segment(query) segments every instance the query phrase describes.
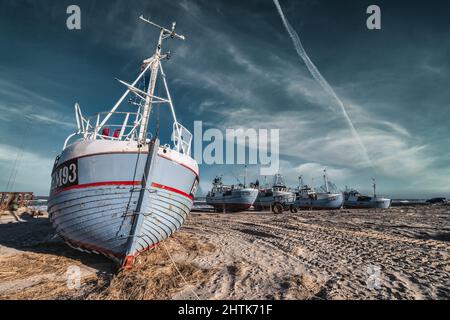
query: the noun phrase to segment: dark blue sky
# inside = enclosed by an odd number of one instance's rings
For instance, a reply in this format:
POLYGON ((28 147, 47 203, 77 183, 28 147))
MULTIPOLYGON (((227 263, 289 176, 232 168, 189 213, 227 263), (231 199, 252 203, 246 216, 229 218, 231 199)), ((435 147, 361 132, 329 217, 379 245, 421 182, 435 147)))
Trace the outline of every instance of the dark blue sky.
MULTIPOLYGON (((328 0, 280 1, 287 18, 298 33, 309 56, 343 101, 374 164, 371 168, 362 164, 354 139, 343 117, 332 100, 314 81, 295 51, 272 1, 32 1, 0 0, 0 185, 5 188, 19 150, 24 152, 14 188, 47 194, 54 156, 59 152, 66 136, 74 130, 73 104, 78 101, 86 115, 108 110, 124 90, 113 78, 133 81, 143 58, 150 56, 158 33, 136 19, 141 13, 166 26, 177 20, 179 31, 186 35, 187 41, 170 43, 166 49, 173 51, 173 59, 164 65, 169 78, 176 109, 181 122, 192 130, 194 120, 203 120, 205 128, 280 128, 280 145, 281 171, 293 186, 299 173, 308 180, 320 177, 322 168, 327 167, 332 180, 340 186, 347 185, 370 191, 370 178, 377 177, 380 193, 395 197, 450 196, 450 123, 449 118, 450 86, 450 23, 448 16, 450 5, 447 1, 334 1, 328 0), (71 4, 80 5, 82 13, 82 31, 69 31, 66 27, 66 7, 71 4), (366 27, 366 8, 371 4, 380 5, 382 12, 382 31, 369 31, 366 27)), ((201 166, 202 190, 208 189, 213 175, 224 172, 227 182, 234 183, 233 175, 243 174, 242 166, 201 166)), ((257 167, 250 167, 250 178, 257 179, 257 167)))

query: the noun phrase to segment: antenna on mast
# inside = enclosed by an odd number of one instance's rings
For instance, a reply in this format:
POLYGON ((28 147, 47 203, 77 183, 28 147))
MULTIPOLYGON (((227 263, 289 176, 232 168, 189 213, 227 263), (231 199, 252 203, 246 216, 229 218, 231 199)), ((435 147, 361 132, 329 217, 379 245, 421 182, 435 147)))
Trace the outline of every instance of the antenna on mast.
POLYGON ((176 22, 174 22, 173 21, 171 30, 170 30, 159 25, 143 17, 143 15, 142 15, 138 18, 141 20, 161 30, 166 35, 170 36, 172 39, 176 37, 177 38, 181 40, 185 40, 185 36, 183 35, 177 34, 175 31, 176 26, 176 22))

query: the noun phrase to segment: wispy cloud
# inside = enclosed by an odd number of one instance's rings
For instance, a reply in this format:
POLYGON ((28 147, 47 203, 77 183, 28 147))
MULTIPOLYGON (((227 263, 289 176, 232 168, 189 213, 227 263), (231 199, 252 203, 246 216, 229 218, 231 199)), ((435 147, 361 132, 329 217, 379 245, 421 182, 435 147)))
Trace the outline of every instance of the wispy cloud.
POLYGON ((40 195, 47 195, 50 187, 50 176, 53 163, 53 159, 31 152, 24 150, 19 147, 10 145, 0 144, 0 184, 1 188, 5 188, 7 184, 17 158, 21 159, 17 167, 17 174, 14 185, 14 190, 27 191, 34 191, 40 195), (17 156, 21 154, 21 158, 17 156))
POLYGON ((372 162, 367 151, 367 149, 360 137, 342 101, 338 96, 335 91, 328 82, 322 75, 310 58, 306 52, 296 31, 292 27, 286 18, 282 10, 278 0, 273 0, 276 7, 285 27, 293 42, 296 50, 298 54, 302 59, 305 63, 308 69, 313 77, 317 82, 335 101, 339 107, 354 137, 357 144, 359 144, 360 149, 361 153, 368 165, 372 165, 372 162))
POLYGON ((67 115, 57 110, 60 109, 60 104, 56 101, 50 98, 41 95, 33 91, 27 89, 12 82, 9 82, 3 79, 0 79, 0 109, 1 115, 0 120, 7 121, 16 121, 27 120, 31 123, 35 123, 60 126, 68 128, 73 128, 74 126, 73 122, 69 121, 67 115))

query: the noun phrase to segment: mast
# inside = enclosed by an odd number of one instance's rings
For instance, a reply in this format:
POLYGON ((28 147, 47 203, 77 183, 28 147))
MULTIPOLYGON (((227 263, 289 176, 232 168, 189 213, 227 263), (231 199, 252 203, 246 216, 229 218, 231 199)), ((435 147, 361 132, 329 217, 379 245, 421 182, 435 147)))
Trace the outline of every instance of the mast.
POLYGON ((244 182, 244 188, 246 188, 247 173, 247 165, 245 165, 245 169, 244 182))
POLYGON ((300 190, 303 186, 303 177, 301 174, 299 177, 299 188, 300 190))
MULTIPOLYGON (((175 37, 184 41, 185 37, 176 33, 175 32, 176 23, 174 22, 172 25, 172 29, 170 30, 160 26, 146 19, 142 16, 138 17, 143 21, 151 25, 160 29, 160 33, 158 43, 154 54, 151 58, 144 61, 144 64, 151 65, 151 75, 149 84, 147 89, 147 93, 145 101, 142 112, 142 116, 138 138, 139 143, 146 143, 146 135, 148 124, 149 116, 151 112, 153 100, 155 98, 154 94, 158 73, 161 65, 159 60, 165 59, 170 57, 170 53, 164 54, 166 55, 161 55, 162 43, 163 40, 169 37, 173 39, 175 37)), ((169 99, 171 101, 170 96, 169 99)))
POLYGON ((377 198, 376 191, 376 182, 374 178, 372 179, 373 181, 373 186, 374 198, 377 198))
POLYGON ((151 66, 151 75, 150 80, 147 91, 147 95, 145 101, 142 112, 142 120, 138 137, 138 141, 141 143, 145 143, 147 129, 148 125, 148 121, 152 106, 153 97, 156 84, 157 77, 159 70, 159 62, 161 51, 162 43, 162 39, 164 31, 161 29, 158 44, 154 56, 148 62, 151 66))
POLYGON ((274 186, 283 187, 285 186, 284 177, 280 174, 276 174, 274 177, 274 178, 273 182, 274 186))
POLYGON ((325 168, 324 170, 324 176, 323 174, 326 190, 326 192, 329 193, 329 187, 328 183, 327 172, 325 168))

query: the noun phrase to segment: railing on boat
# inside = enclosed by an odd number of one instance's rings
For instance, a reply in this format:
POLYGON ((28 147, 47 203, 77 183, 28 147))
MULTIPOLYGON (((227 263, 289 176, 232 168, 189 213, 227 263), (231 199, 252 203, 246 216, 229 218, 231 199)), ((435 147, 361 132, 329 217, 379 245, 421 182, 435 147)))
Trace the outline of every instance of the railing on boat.
MULTIPOLYGON (((137 130, 140 125, 142 118, 142 114, 139 112, 122 112, 118 111, 112 112, 102 112, 98 113, 94 116, 86 118, 82 115, 79 104, 75 104, 75 110, 77 126, 78 131, 67 137, 63 149, 65 149, 73 137, 79 136, 79 139, 90 140, 132 141, 137 141, 137 130), (121 124, 113 124, 109 123, 102 126, 102 116, 110 118, 115 115, 123 117, 121 124), (111 135, 103 130, 107 128, 116 130, 112 130, 113 134, 111 135), (133 120, 132 124, 129 120, 133 120)), ((175 150, 189 155, 191 150, 192 136, 189 130, 188 130, 178 122, 174 122, 173 125, 172 140, 174 144, 175 150)), ((147 133, 147 140, 151 139, 151 133, 147 133)))

